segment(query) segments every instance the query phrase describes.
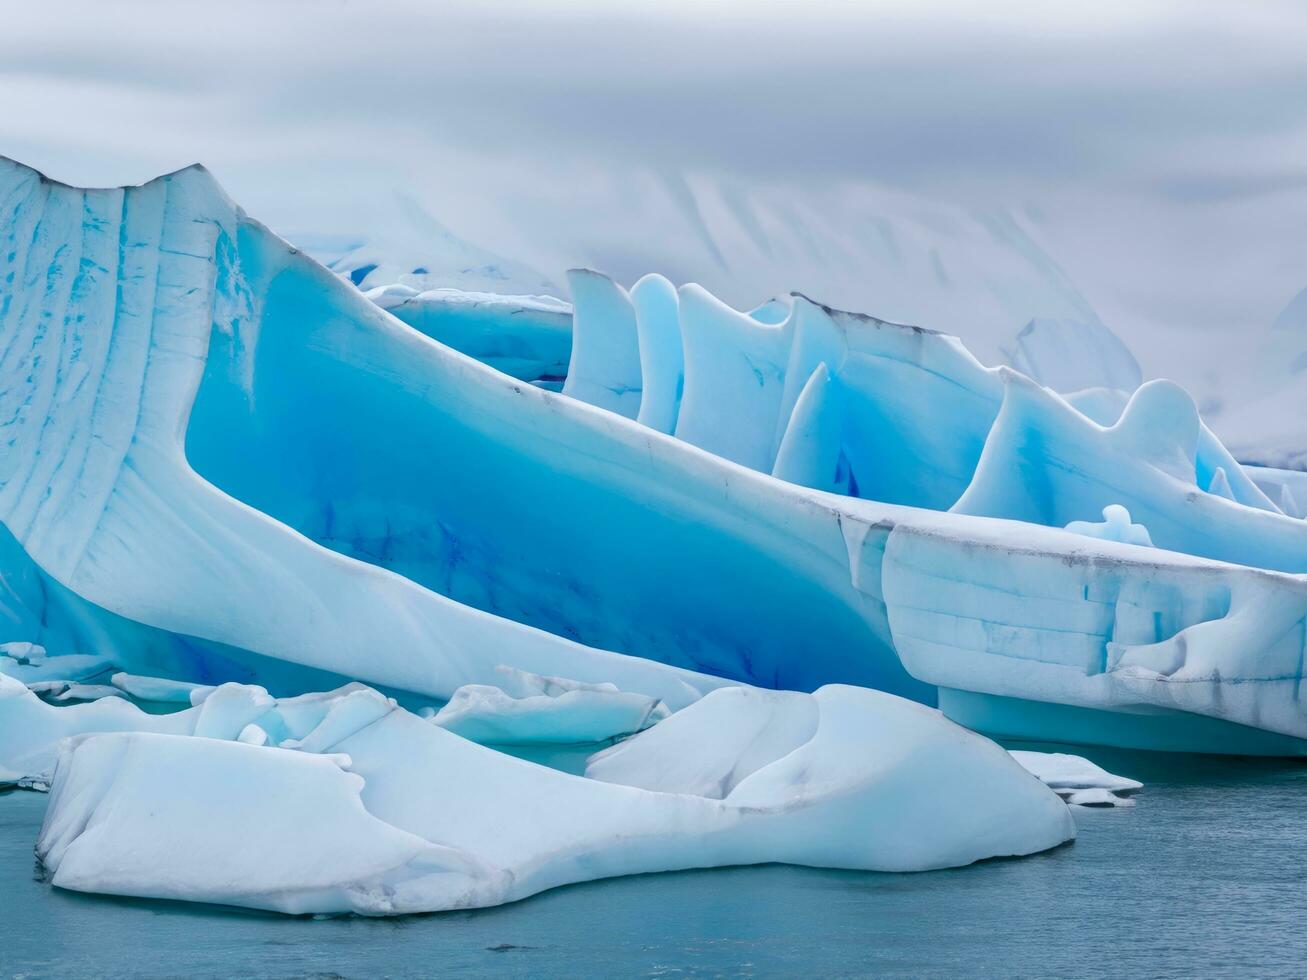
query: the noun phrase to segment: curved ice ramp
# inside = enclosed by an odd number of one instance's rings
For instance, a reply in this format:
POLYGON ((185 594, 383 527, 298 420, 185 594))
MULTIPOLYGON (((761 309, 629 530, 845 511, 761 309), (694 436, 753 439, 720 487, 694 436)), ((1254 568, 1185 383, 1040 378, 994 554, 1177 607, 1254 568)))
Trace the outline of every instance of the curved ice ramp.
POLYGON ((1114 542, 1079 542, 1076 535, 1000 521, 967 520, 963 546, 957 521, 941 514, 935 521, 900 522, 874 539, 872 564, 883 549, 881 575, 861 586, 883 597, 896 649, 913 675, 941 687, 940 707, 963 724, 998 735, 1175 750, 1248 754, 1307 755, 1307 715, 1303 687, 1307 581, 1301 577, 1224 565, 1114 542))
POLYGON ((721 682, 695 670, 806 690, 835 679, 931 698, 930 689, 907 676, 889 645, 882 610, 851 589, 837 515, 829 507, 622 419, 507 378, 409 329, 244 215, 198 167, 125 190, 84 191, 54 183, 17 164, 0 161, 0 519, 46 575, 97 608, 175 635, 441 697, 468 683, 494 683, 498 664, 619 686, 681 706, 721 682), (822 657, 796 657, 799 649, 821 649, 822 657))

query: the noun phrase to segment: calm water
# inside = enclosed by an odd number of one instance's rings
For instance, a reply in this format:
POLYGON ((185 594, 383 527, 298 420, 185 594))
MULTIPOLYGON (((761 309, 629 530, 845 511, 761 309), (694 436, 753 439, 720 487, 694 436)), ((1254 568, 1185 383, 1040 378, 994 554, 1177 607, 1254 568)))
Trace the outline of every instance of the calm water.
POLYGON ((1104 973, 1138 976, 1302 976, 1307 969, 1307 764, 1083 751, 1103 765, 1147 783, 1133 810, 1080 810, 1078 842, 1045 855, 914 876, 835 872, 774 866, 645 876, 572 886, 498 909, 387 920, 337 919, 316 921, 177 904, 84 896, 54 890, 39 879, 32 852, 46 797, 21 791, 0 796, 0 975, 189 977, 378 976, 596 976, 959 975, 1009 977, 1076 977, 1104 973))

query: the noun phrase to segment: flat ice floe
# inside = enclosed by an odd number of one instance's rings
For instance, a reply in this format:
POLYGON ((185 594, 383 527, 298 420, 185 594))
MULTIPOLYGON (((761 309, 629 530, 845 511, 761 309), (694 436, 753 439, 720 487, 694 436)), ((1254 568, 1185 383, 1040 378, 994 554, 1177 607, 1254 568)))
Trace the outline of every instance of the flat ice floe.
POLYGON ((1083 757, 1062 753, 1051 753, 1021 750, 1009 750, 1016 761, 1065 799, 1069 804, 1093 806, 1132 806, 1134 801, 1128 795, 1142 788, 1143 784, 1136 780, 1112 774, 1083 757))
MULTIPOLYGON (((736 742, 710 750, 718 767, 734 752, 737 779, 704 795, 685 783, 657 791, 641 788, 696 748, 701 719, 726 735, 748 705, 781 705, 784 695, 723 689, 686 710, 679 737, 665 738, 680 715, 627 742, 626 785, 557 772, 476 745, 362 688, 280 701, 232 684, 216 689, 200 706, 169 716, 174 730, 193 726, 193 735, 146 732, 84 735, 64 742, 37 850, 57 886, 76 890, 232 904, 290 912, 388 914, 495 905, 571 882, 661 870, 770 862, 888 871, 908 871, 964 865, 983 858, 1034 853, 1074 837, 1074 825, 1063 802, 1002 749, 922 706, 877 692, 837 685, 792 698, 804 717, 771 751, 736 742), (237 734, 253 725, 270 735, 265 748, 237 734)), ((41 706, 49 714, 74 710, 41 706)))

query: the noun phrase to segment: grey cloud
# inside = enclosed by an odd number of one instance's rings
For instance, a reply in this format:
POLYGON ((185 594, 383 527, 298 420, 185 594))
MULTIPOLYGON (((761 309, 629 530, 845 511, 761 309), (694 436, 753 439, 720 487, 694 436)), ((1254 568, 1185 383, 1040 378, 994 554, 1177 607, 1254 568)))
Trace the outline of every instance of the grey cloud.
MULTIPOLYGON (((369 183, 416 188, 454 229, 491 247, 563 200, 601 211, 605 197, 572 192, 569 180, 637 188, 707 172, 726 184, 787 181, 808 191, 838 182, 887 185, 980 208, 1035 206, 1052 250, 1109 322, 1128 335, 1159 323, 1173 330, 1260 324, 1306 281, 1307 220, 1307 72, 1307 7, 1289 2, 1245 7, 1198 1, 1155 10, 927 3, 869 15, 870 5, 808 4, 434 4, 413 2, 137 3, 56 0, 16 11, 0 36, 0 148, 73 179, 117 182, 202 159, 251 207, 287 227, 367 232, 369 183)), ((586 214, 553 233, 567 247, 600 240, 614 257, 657 259, 659 243, 622 224, 640 209, 586 214)))

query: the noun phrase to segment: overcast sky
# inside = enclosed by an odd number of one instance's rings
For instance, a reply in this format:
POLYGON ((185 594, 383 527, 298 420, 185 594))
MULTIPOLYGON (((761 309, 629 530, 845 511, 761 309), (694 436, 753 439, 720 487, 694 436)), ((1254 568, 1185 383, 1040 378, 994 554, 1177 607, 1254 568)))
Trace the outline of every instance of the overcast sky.
POLYGON ((0 151, 76 184, 135 182, 197 160, 207 164, 242 205, 280 231, 368 231, 377 187, 412 193, 457 233, 491 248, 512 249, 514 217, 588 174, 650 171, 799 185, 863 180, 966 207, 1014 209, 1037 220, 1050 250, 1108 323, 1129 341, 1156 326, 1204 337, 1261 327, 1307 282, 1307 4, 1222 2, 1049 4, 659 2, 420 3, 416 0, 284 2, 0 2, 0 151))

